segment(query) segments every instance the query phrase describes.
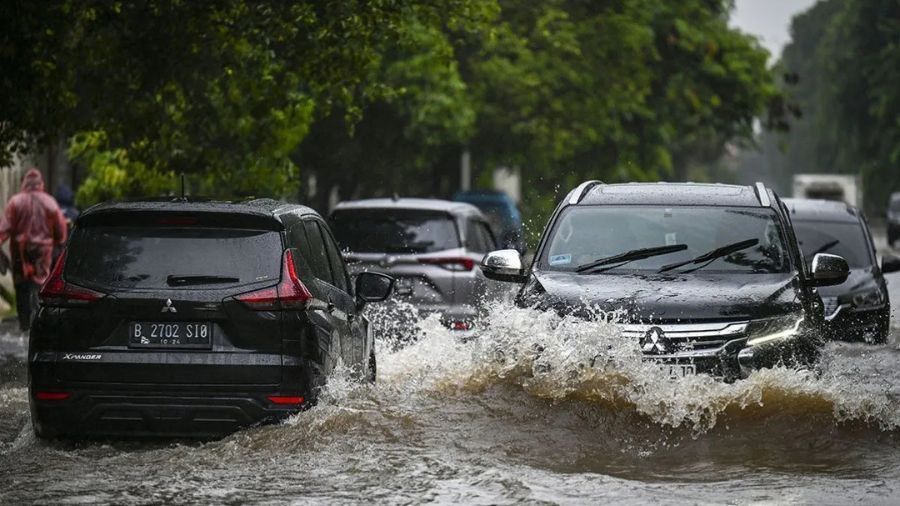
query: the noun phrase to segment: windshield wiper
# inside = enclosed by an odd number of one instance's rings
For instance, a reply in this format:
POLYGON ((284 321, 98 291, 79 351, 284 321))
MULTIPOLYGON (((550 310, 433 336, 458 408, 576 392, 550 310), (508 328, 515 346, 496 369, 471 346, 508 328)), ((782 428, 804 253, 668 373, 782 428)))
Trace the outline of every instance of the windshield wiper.
POLYGON ((815 251, 812 255, 813 256, 816 254, 822 253, 832 248, 840 243, 840 240, 836 239, 835 239, 824 244, 815 251))
POLYGON ((687 249, 687 245, 683 244, 670 245, 646 248, 636 249, 612 256, 603 258, 578 266, 574 271, 581 274, 593 271, 599 267, 613 264, 624 263, 636 260, 643 259, 685 250, 687 249))
POLYGON ((181 276, 169 275, 167 278, 167 285, 172 286, 199 285, 206 284, 233 283, 239 282, 239 278, 227 276, 209 275, 187 275, 181 276))
POLYGON ((754 238, 729 244, 715 249, 691 259, 666 265, 660 268, 658 272, 662 273, 679 267, 691 264, 699 264, 705 262, 711 262, 714 260, 728 255, 754 246, 759 243, 759 239, 754 238))

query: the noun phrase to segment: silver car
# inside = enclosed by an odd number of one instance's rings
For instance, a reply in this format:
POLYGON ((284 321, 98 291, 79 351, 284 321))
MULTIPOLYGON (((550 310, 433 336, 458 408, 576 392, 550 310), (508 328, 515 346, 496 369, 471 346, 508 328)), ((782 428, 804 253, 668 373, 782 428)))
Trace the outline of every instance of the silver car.
POLYGON ((409 302, 422 313, 440 313, 443 323, 455 330, 469 330, 477 316, 481 300, 488 295, 489 288, 479 266, 486 253, 496 248, 496 241, 485 217, 475 206, 465 203, 433 199, 398 198, 394 199, 371 199, 338 203, 331 215, 332 228, 353 275, 366 271, 390 274, 396 279, 395 296, 398 300, 409 302))

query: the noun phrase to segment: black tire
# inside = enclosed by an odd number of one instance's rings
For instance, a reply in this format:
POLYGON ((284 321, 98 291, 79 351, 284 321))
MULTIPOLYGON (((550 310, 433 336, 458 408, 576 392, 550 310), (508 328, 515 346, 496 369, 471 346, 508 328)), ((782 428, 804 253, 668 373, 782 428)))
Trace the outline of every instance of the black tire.
POLYGON ((370 353, 368 361, 367 372, 366 380, 373 385, 376 381, 377 375, 377 366, 376 355, 373 349, 370 353))

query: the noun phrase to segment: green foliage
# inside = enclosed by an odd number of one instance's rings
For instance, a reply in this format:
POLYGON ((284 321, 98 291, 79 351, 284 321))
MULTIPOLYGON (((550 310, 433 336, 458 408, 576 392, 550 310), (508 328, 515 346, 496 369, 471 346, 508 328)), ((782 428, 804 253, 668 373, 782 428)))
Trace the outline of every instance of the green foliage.
POLYGON ((0 140, 83 132, 72 139, 71 156, 88 168, 89 177, 78 197, 85 202, 168 190, 173 174, 188 173, 194 190, 213 195, 294 195, 305 176, 316 176, 315 206, 323 208, 333 187, 345 198, 390 193, 447 196, 457 188, 460 152, 471 150, 476 181, 486 181, 495 166, 518 166, 522 171, 531 216, 552 208, 558 191, 590 177, 614 181, 705 175, 727 143, 749 138, 754 120, 779 96, 762 50, 752 38, 727 27, 729 0, 543 0, 436 0, 428 2, 369 0, 277 2, 154 0, 63 0, 54 2, 18 2, 9 14, 23 25, 2 21, 10 33, 0 35, 0 75, 17 77, 0 82, 19 102, 0 102, 0 140))
POLYGON ((85 132, 73 136, 69 148, 69 155, 73 161, 87 168, 90 177, 77 189, 76 202, 82 208, 107 200, 119 200, 132 195, 158 195, 175 192, 176 176, 171 171, 164 172, 155 167, 149 167, 142 162, 131 159, 127 150, 123 148, 110 148, 106 134, 102 132, 85 132))
POLYGON ((790 130, 779 139, 785 152, 773 160, 777 170, 785 181, 794 173, 814 172, 862 174, 866 203, 869 209, 880 214, 890 192, 900 190, 900 97, 900 4, 894 0, 824 0, 793 20, 793 41, 785 49, 779 67, 787 76, 784 86, 790 100, 801 116, 790 123, 790 130))

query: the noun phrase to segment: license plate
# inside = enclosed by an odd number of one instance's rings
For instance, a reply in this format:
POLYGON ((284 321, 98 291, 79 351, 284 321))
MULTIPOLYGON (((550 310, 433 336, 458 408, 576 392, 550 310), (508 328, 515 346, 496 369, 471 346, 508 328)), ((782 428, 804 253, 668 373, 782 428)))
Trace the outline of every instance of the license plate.
POLYGON ((129 326, 129 346, 154 348, 161 347, 190 348, 210 348, 212 340, 213 324, 206 322, 132 322, 129 326))
POLYGON ((688 364, 684 365, 680 364, 664 364, 659 366, 662 371, 672 378, 678 378, 696 375, 696 366, 692 364, 688 364))

